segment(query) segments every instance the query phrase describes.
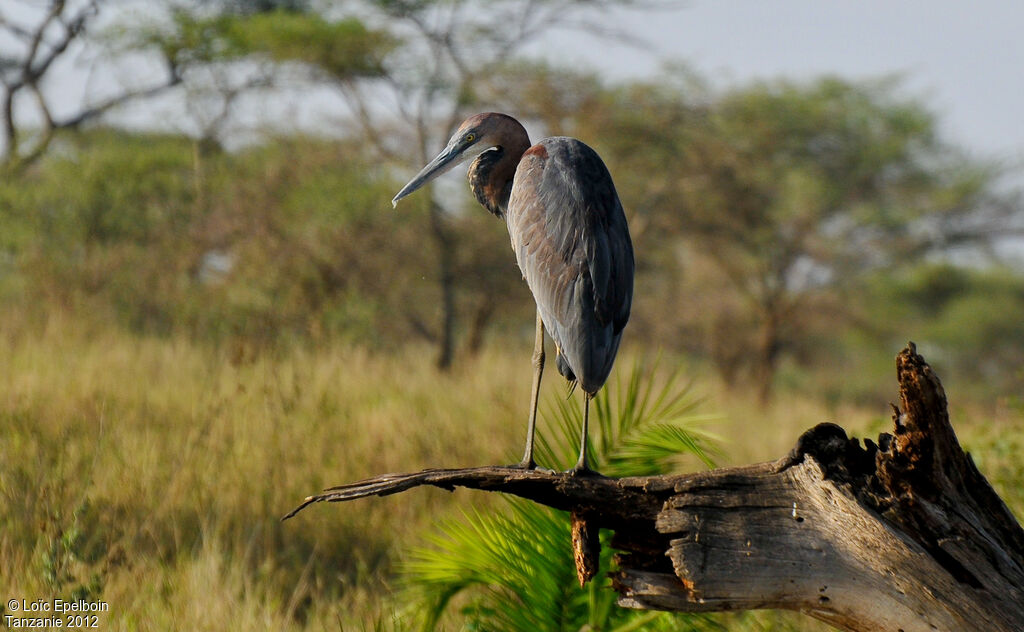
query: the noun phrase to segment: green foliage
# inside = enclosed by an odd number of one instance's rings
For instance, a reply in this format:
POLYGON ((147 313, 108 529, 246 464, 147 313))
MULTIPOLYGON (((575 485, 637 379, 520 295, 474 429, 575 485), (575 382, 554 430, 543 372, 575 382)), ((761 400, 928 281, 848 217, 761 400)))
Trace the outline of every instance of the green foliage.
POLYGON ((239 14, 248 14, 265 13, 277 11, 286 11, 300 13, 308 12, 310 9, 310 0, 219 0, 217 3, 223 6, 225 10, 239 14))
POLYGON ((52 157, 24 177, 0 182, 0 218, 9 228, 0 239, 0 295, 16 299, 34 319, 65 309, 98 323, 109 319, 136 332, 166 334, 180 332, 211 341, 237 340, 260 348, 288 338, 351 337, 370 343, 399 338, 408 323, 394 318, 398 333, 377 327, 383 312, 402 314, 430 301, 410 299, 422 288, 401 283, 381 285, 381 278, 410 279, 397 271, 430 254, 415 246, 422 229, 422 215, 390 213, 387 203, 395 184, 378 176, 348 146, 293 139, 238 154, 201 155, 195 142, 176 136, 134 135, 100 131, 74 138, 61 155, 52 157))
POLYGON ((405 569, 409 579, 429 599, 424 628, 433 628, 453 597, 470 587, 480 588, 486 595, 461 611, 468 620, 470 629, 527 630, 573 629, 568 621, 563 625, 561 620, 577 621, 586 616, 585 602, 577 598, 580 591, 573 589, 574 575, 571 557, 565 555, 569 532, 565 518, 521 502, 512 502, 509 511, 502 513, 467 513, 461 522, 453 521, 446 523, 437 534, 429 539, 434 548, 418 550, 405 569), (561 553, 552 557, 553 550, 561 553))
MULTIPOLYGON (((713 468, 712 447, 718 438, 704 431, 701 427, 717 417, 695 413, 701 402, 693 396, 688 385, 682 385, 681 369, 677 369, 661 382, 657 361, 648 368, 636 363, 629 372, 618 371, 615 385, 605 389, 591 402, 589 448, 593 467, 609 476, 617 477, 655 475, 679 470, 680 460, 695 457, 704 466, 713 468)), ((579 433, 582 423, 582 408, 573 397, 555 398, 553 406, 549 403, 544 418, 556 420, 555 436, 549 438, 546 433, 541 433, 537 442, 537 451, 540 462, 568 469, 578 458, 579 433)))
POLYGON ((316 13, 281 8, 270 11, 244 12, 227 12, 206 16, 183 10, 174 12, 172 30, 154 29, 144 32, 142 40, 135 45, 156 46, 168 60, 178 67, 185 68, 206 64, 237 61, 254 56, 262 56, 276 62, 296 62, 310 65, 337 79, 348 79, 379 76, 382 72, 382 59, 395 45, 393 38, 384 31, 371 29, 354 16, 331 22, 316 13))
POLYGON ((908 337, 928 350, 939 372, 962 386, 976 388, 979 396, 998 397, 1001 393, 1014 392, 1022 377, 1024 350, 1024 280, 1019 273, 1007 268, 978 269, 943 263, 921 265, 895 274, 876 275, 871 281, 872 303, 866 307, 889 315, 875 327, 876 339, 895 342, 908 337))
MULTIPOLYGON (((394 45, 392 38, 384 32, 369 29, 355 17, 329 22, 319 15, 284 11, 277 11, 228 20, 220 25, 223 37, 229 49, 238 54, 266 53, 274 61, 307 63, 338 79, 379 76, 382 72, 381 60, 394 45)), ((227 19, 219 17, 218 22, 227 19)))
MULTIPOLYGON (((1013 425, 989 419, 984 419, 977 423, 975 433, 963 442, 965 448, 996 491, 1015 515, 1019 523, 1024 521, 1024 463, 1019 456, 1024 448, 1024 433, 1020 432, 1021 424, 1013 425)), ((1024 420, 1024 401, 1019 398, 1014 402, 1018 420, 1024 420)), ((1023 373, 1017 376, 1018 384, 1024 377, 1023 373)))
MULTIPOLYGON (((167 335, 182 333, 199 340, 238 345, 241 355, 285 343, 340 338, 375 347, 393 347, 428 330, 438 301, 434 245, 424 237, 431 231, 425 206, 410 205, 396 213, 388 204, 397 184, 365 159, 357 144, 288 138, 235 153, 203 154, 199 143, 180 136, 131 134, 96 130, 65 139, 62 150, 19 178, 0 181, 0 297, 19 307, 6 313, 10 322, 44 323, 51 315, 68 312, 96 325, 110 321, 137 333, 167 335)), ((495 317, 499 322, 529 322, 530 297, 515 270, 503 225, 482 212, 462 221, 453 234, 463 244, 454 260, 462 291, 459 308, 482 314, 477 335, 500 304, 512 306, 495 317)))
MULTIPOLYGON (((505 512, 467 513, 462 520, 445 522, 429 540, 430 547, 416 549, 404 569, 415 611, 422 613, 424 629, 433 629, 454 600, 461 597, 465 604, 460 609, 466 629, 567 631, 583 629, 618 630, 710 630, 708 619, 618 609, 608 576, 601 575, 581 590, 575 578, 568 517, 563 513, 521 501, 511 501, 505 512)), ((711 466, 708 449, 712 439, 697 428, 709 418, 693 413, 697 403, 675 373, 659 382, 657 367, 634 367, 626 381, 610 385, 594 399, 596 414, 592 416, 593 462, 598 469, 613 477, 670 472, 683 454, 711 466)), ((576 445, 581 415, 568 399, 559 399, 546 418, 555 417, 557 444, 576 445)), ((558 462, 542 429, 537 452, 541 462, 558 462)), ((607 538, 602 538, 601 568, 610 569, 613 554, 607 538)), ((572 463, 576 455, 570 446, 563 461, 572 463)))
POLYGON ((80 514, 88 510, 88 504, 83 502, 74 510, 69 524, 63 524, 61 513, 49 516, 44 525, 45 540, 40 543, 39 562, 41 574, 45 584, 53 595, 67 595, 70 600, 95 600, 102 591, 103 583, 102 575, 93 568, 97 559, 82 559, 87 556, 97 558, 95 551, 90 555, 84 552, 86 537, 79 519, 80 514))

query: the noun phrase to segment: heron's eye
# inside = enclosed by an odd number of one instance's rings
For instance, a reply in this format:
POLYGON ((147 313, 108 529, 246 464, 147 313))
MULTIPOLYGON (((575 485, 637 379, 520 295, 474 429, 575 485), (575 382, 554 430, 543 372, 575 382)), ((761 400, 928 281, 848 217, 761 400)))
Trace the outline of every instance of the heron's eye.
POLYGON ((474 133, 469 133, 464 138, 465 142, 470 143, 476 140, 476 134, 474 133))

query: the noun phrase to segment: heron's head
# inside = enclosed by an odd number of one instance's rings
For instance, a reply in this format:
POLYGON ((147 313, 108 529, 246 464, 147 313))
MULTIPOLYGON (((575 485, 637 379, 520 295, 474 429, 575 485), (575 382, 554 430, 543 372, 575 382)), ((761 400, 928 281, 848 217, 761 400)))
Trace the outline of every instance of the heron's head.
POLYGON ((457 165, 489 149, 503 144, 504 137, 508 134, 510 129, 518 128, 525 137, 525 131, 515 119, 507 115, 496 113, 481 113, 473 116, 465 120, 452 136, 443 150, 432 160, 410 181, 404 186, 392 200, 394 207, 397 202, 457 165))

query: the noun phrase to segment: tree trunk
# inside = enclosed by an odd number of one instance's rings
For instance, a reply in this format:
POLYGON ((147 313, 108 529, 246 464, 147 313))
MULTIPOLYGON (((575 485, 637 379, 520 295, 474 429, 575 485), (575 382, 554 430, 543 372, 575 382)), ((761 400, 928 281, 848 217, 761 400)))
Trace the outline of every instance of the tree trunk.
POLYGON ((618 479, 502 467, 438 470, 388 475, 332 489, 308 499, 288 517, 312 503, 391 494, 421 485, 460 486, 514 494, 572 513, 577 570, 582 581, 593 574, 597 557, 597 528, 613 529, 612 545, 621 552, 612 575, 621 606, 644 609, 697 612, 774 608, 800 611, 847 631, 967 631, 1006 632, 1024 630, 1024 531, 958 443, 948 418, 945 395, 938 379, 911 344, 896 358, 902 410, 894 408, 894 431, 862 445, 834 424, 822 424, 803 434, 790 454, 775 462, 684 475, 618 479))
POLYGON ((438 338, 438 354, 436 365, 442 371, 450 369, 454 358, 455 340, 455 323, 456 317, 454 263, 455 238, 452 232, 446 224, 441 205, 431 198, 429 211, 432 234, 438 251, 439 279, 441 295, 441 329, 438 338))
POLYGON ((483 347, 484 337, 487 326, 493 315, 496 308, 496 301, 492 295, 488 294, 484 294, 475 309, 471 320, 468 334, 466 340, 466 348, 468 353, 472 356, 477 356, 483 347))
POLYGON ((779 334, 779 316, 776 301, 771 301, 765 306, 761 331, 758 337, 756 352, 754 359, 755 364, 753 373, 758 389, 758 400, 761 405, 767 405, 772 399, 781 346, 779 334))

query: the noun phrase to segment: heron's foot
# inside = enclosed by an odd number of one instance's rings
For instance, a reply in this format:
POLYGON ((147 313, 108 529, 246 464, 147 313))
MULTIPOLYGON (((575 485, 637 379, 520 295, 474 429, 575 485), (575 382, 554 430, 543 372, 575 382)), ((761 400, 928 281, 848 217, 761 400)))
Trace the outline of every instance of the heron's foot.
POLYGON ((578 464, 574 467, 566 472, 574 477, 579 476, 603 476, 597 471, 592 469, 585 464, 578 464))
POLYGON ((546 474, 556 474, 557 472, 553 469, 541 467, 531 460, 527 462, 526 461, 505 466, 511 469, 517 469, 540 472, 546 474))

